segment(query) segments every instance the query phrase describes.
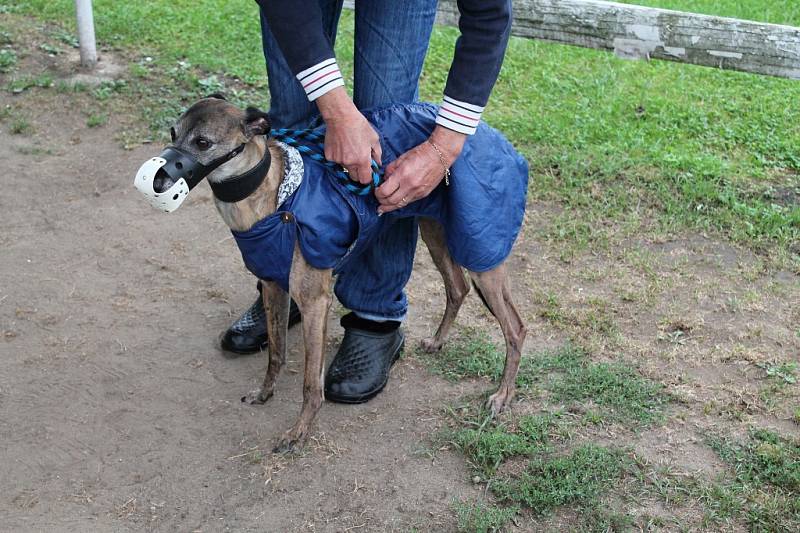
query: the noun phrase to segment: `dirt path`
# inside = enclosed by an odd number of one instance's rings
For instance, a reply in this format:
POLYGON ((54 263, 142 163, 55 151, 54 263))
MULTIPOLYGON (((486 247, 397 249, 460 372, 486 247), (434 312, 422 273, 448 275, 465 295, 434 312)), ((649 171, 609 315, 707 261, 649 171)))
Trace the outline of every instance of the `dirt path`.
MULTIPOLYGON (((252 299, 255 290, 230 235, 214 210, 206 184, 194 191, 183 208, 170 215, 158 214, 142 200, 130 182, 140 163, 159 149, 149 144, 126 152, 114 138, 136 117, 112 115, 104 126, 86 127, 91 97, 35 88, 18 95, 0 92, 0 108, 9 110, 0 130, 2 172, 0 202, 0 482, 0 531, 394 531, 455 529, 452 501, 480 496, 486 488, 469 483, 471 473, 462 456, 449 450, 430 450, 432 433, 443 423, 440 411, 449 400, 490 387, 486 382, 451 383, 431 375, 413 356, 397 364, 386 392, 362 407, 325 403, 308 448, 299 458, 273 457, 267 452, 301 407, 301 360, 298 331, 291 332, 289 362, 268 405, 253 408, 238 399, 260 381, 266 361, 260 356, 228 359, 217 349, 217 336, 252 299), (28 131, 12 135, 20 118, 30 124, 28 131)), ((632 361, 683 401, 679 416, 627 443, 657 463, 674 463, 694 472, 722 469, 708 448, 698 444, 697 429, 721 424, 736 433, 752 421, 797 436, 796 389, 785 391, 776 404, 764 400, 764 362, 800 360, 800 278, 793 272, 765 272, 759 257, 697 234, 659 242, 642 238, 616 255, 583 255, 567 265, 536 237, 553 207, 535 205, 511 263, 521 311, 531 327, 527 350, 559 346, 569 337, 580 336, 596 358, 632 361)), ((412 312, 407 329, 411 346, 432 330, 443 304, 439 280, 423 252, 409 288, 412 312)), ((498 333, 473 297, 459 320, 498 333)), ((331 320, 331 352, 341 334, 335 311, 331 320)))
MULTIPOLYGON (((302 357, 298 351, 298 332, 292 332, 288 368, 281 378, 274 398, 265 406, 252 408, 239 402, 240 396, 260 380, 265 362, 261 356, 227 360, 216 347, 218 334, 253 297, 253 279, 245 272, 232 239, 213 208, 207 188, 198 189, 183 209, 171 216, 160 215, 145 204, 130 184, 132 175, 154 146, 124 152, 113 139, 114 121, 101 128, 85 129, 85 117, 63 97, 35 113, 36 135, 23 137, 0 133, 5 193, 0 200, 2 294, 0 321, 5 339, 0 341, 0 422, 5 440, 0 472, 4 490, 0 508, 4 530, 116 530, 123 529, 287 531, 315 523, 318 530, 338 531, 363 524, 392 530, 434 522, 447 513, 452 498, 473 493, 465 465, 456 454, 440 453, 433 459, 424 451, 430 431, 437 425, 433 414, 446 400, 459 394, 459 388, 432 377, 412 361, 401 361, 386 392, 367 405, 353 407, 325 404, 307 454, 297 459, 261 460, 261 453, 293 420, 300 407, 302 357), (53 153, 29 154, 37 145, 53 153)), ((418 339, 424 322, 417 316, 408 329, 418 339)), ((417 285, 432 274, 427 268, 417 274, 417 285)), ((340 332, 334 316, 330 331, 340 332)), ((0 106, 12 100, 3 94, 0 106)))

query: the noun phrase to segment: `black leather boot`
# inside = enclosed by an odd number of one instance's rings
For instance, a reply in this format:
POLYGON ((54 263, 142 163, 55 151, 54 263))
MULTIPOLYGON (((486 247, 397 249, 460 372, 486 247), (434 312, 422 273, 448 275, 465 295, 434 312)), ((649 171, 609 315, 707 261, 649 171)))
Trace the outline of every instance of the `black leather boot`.
POLYGON ((354 404, 366 402, 382 391, 388 381, 389 371, 402 352, 404 344, 404 336, 399 327, 400 323, 395 321, 375 322, 360 318, 351 313, 342 318, 341 324, 346 329, 343 341, 326 374, 325 383, 325 399, 336 402, 354 404))
MULTIPOLYGON (((225 331, 220 340, 221 347, 225 350, 240 355, 255 353, 265 349, 268 344, 266 325, 266 314, 261 296, 225 331)), ((291 299, 289 315, 289 328, 301 321, 301 314, 295 302, 291 299)))

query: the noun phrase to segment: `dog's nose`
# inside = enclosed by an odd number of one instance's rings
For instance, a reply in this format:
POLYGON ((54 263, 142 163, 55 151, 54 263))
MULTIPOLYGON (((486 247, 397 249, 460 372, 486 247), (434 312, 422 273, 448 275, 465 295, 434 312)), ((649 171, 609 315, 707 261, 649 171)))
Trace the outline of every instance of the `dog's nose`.
POLYGON ((158 170, 153 180, 153 188, 155 192, 160 193, 164 192, 170 188, 175 182, 162 168, 158 170))

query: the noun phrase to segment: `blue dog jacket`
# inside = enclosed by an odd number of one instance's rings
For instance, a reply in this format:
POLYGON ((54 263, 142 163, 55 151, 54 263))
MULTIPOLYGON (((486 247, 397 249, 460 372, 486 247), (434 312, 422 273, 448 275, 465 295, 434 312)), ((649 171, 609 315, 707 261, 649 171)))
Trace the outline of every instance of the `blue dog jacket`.
MULTIPOLYGON (((287 292, 295 242, 306 260, 313 267, 341 272, 366 249, 378 234, 400 217, 427 217, 435 219, 443 225, 449 251, 456 263, 472 271, 483 272, 498 266, 509 255, 522 223, 526 203, 528 168, 526 161, 498 131, 481 122, 475 134, 467 139, 461 154, 451 169, 450 185, 441 184, 427 197, 380 217, 376 214, 378 203, 373 194, 362 196, 351 193, 323 165, 303 156, 304 174, 299 188, 279 206, 278 210, 246 231, 232 231, 248 270, 261 279, 275 281, 287 292)), ((436 108, 429 104, 408 104, 376 109, 363 113, 379 134, 384 166, 426 140, 435 126, 436 108)))

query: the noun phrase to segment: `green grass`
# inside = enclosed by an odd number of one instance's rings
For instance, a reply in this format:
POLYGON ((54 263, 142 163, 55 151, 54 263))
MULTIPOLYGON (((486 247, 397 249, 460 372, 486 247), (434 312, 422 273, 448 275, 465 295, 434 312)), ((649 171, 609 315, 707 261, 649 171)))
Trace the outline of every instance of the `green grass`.
POLYGON ((490 423, 486 413, 480 412, 478 416, 467 416, 460 420, 461 427, 452 433, 450 440, 466 457, 469 463, 485 478, 491 477, 504 460, 514 457, 532 457, 551 450, 550 441, 550 434, 556 430, 558 421, 556 415, 549 414, 524 416, 514 422, 514 427, 502 423, 496 424, 490 423))
MULTIPOLYGON (((588 410, 586 422, 597 424, 607 420, 645 426, 658 421, 663 417, 663 408, 668 399, 662 387, 640 376, 632 367, 619 363, 594 363, 589 360, 586 353, 578 347, 568 345, 558 350, 535 354, 523 354, 517 381, 517 385, 523 392, 541 388, 549 393, 551 401, 588 410)), ((497 347, 484 332, 469 327, 458 331, 439 353, 431 354, 419 354, 435 372, 451 380, 470 378, 488 378, 495 382, 501 378, 506 353, 497 347)))
POLYGON ((610 419, 622 421, 633 421, 643 424, 650 424, 663 418, 662 408, 666 398, 660 386, 643 378, 631 368, 621 364, 595 363, 584 362, 580 365, 566 369, 564 374, 556 379, 550 387, 554 401, 583 403, 590 402, 604 409, 610 419))
POLYGON ((48 88, 53 87, 53 78, 47 74, 42 74, 35 76, 25 76, 11 79, 6 86, 7 90, 15 94, 21 93, 32 88, 48 88))
POLYGON ((714 15, 781 24, 800 26, 800 5, 790 0, 762 0, 758 1, 726 0, 621 0, 622 3, 633 4, 714 15))
MULTIPOLYGON (((515 414, 514 410, 493 420, 480 403, 484 397, 463 400, 447 410, 450 424, 437 439, 462 452, 475 475, 474 481, 484 483, 499 502, 530 515, 545 515, 557 507, 568 505, 581 516, 582 531, 602 531, 630 522, 630 518, 600 508, 600 498, 625 475, 632 463, 623 450, 575 442, 576 434, 596 431, 596 426, 616 423, 627 429, 643 428, 662 420, 667 397, 660 386, 642 377, 633 369, 622 364, 593 363, 583 350, 569 344, 561 349, 523 356, 518 381, 521 396, 535 396, 543 411, 535 414, 515 414)), ((434 371, 449 379, 488 378, 496 382, 502 373, 504 354, 483 332, 473 328, 460 329, 438 354, 419 354, 434 371)), ((456 509, 458 516, 476 518, 474 507, 485 504, 461 502, 456 509)), ((493 516, 506 519, 508 508, 491 507, 486 510, 487 523, 495 524, 493 516)))
MULTIPOLYGON (((488 336, 485 332, 476 328, 466 327, 456 331, 440 351, 432 354, 418 353, 433 371, 452 381, 468 378, 487 378, 496 381, 501 377, 505 359, 505 351, 500 349, 488 336)), ((523 354, 516 385, 524 389, 530 388, 541 381, 544 372, 576 366, 584 358, 584 354, 579 348, 569 345, 561 349, 535 355, 523 354)))
POLYGON ((499 507, 483 502, 473 502, 459 501, 454 504, 454 509, 456 513, 458 522, 458 531, 465 533, 490 533, 501 531, 505 524, 515 516, 520 509, 517 507, 509 507, 507 508, 499 507))
POLYGON ((700 505, 703 512, 701 524, 706 530, 718 530, 734 524, 744 525, 749 532, 787 532, 800 530, 800 440, 780 436, 770 430, 751 428, 749 436, 742 441, 723 434, 708 435, 706 442, 730 468, 730 472, 725 472, 713 479, 680 473, 676 476, 667 471, 653 472, 646 476, 651 488, 662 497, 668 506, 681 506, 693 502, 700 505))
POLYGON ((800 494, 800 440, 786 439, 768 430, 758 429, 752 431, 748 442, 742 443, 715 437, 710 439, 709 443, 722 459, 733 467, 737 481, 750 484, 761 484, 768 483, 784 490, 800 494))
POLYGON ((28 120, 21 118, 16 118, 11 122, 10 127, 10 131, 12 134, 25 135, 29 135, 33 133, 34 129, 28 120))
MULTIPOLYGON (((691 229, 717 232, 760 251, 777 250, 770 257, 798 260, 796 244, 800 238, 800 208, 794 200, 800 192, 800 108, 789 103, 800 101, 800 87, 797 82, 662 62, 627 62, 601 52, 514 38, 486 113, 486 120, 503 130, 532 163, 531 197, 561 204, 564 209, 543 232, 545 237, 579 251, 586 247, 603 248, 631 234, 651 231, 661 233, 691 229)), ((267 99, 256 4, 248 0, 202 0, 190 3, 151 0, 125 3, 97 0, 94 5, 99 40, 133 50, 136 55, 153 57, 152 66, 169 70, 183 64, 246 81, 258 90, 246 94, 252 104, 263 105, 267 99)), ((800 8, 781 1, 663 1, 646 4, 800 25, 800 8)), ((457 33, 452 27, 435 29, 421 82, 422 98, 439 102, 457 33)), ((18 0, 13 7, 39 17, 72 25, 73 1, 18 0)), ((343 16, 336 51, 346 75, 351 71, 353 16, 346 12, 343 16)), ((156 113, 173 119, 187 102, 180 94, 162 94, 149 100, 156 113)), ((198 74, 197 85, 203 79, 212 88, 216 77, 198 74)))
POLYGON ((0 52, 0 73, 5 73, 9 72, 16 66, 17 62, 17 56, 14 50, 10 49, 2 49, 0 52))
POLYGON ((86 123, 87 127, 92 128, 98 127, 104 125, 108 122, 108 115, 104 113, 98 113, 96 114, 91 114, 87 119, 86 123))
POLYGON ((575 503, 586 504, 594 501, 623 475, 627 461, 619 451, 587 443, 565 456, 532 459, 527 468, 522 474, 512 479, 496 481, 492 490, 501 501, 523 504, 535 514, 542 515, 549 513, 555 507, 575 503))

